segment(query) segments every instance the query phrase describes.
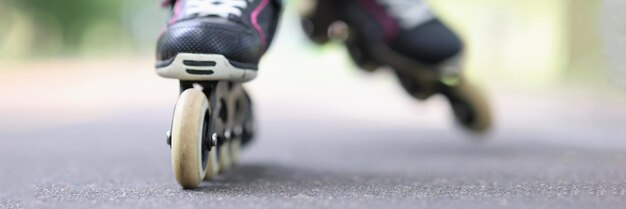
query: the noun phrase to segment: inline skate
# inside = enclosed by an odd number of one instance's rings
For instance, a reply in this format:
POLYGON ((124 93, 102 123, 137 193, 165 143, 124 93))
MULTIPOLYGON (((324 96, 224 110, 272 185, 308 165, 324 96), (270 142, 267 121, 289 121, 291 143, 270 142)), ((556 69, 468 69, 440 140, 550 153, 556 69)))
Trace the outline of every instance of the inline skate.
POLYGON ((229 169, 236 161, 240 148, 250 142, 254 134, 252 103, 242 84, 256 78, 259 61, 271 43, 276 29, 280 11, 282 6, 280 1, 269 0, 166 0, 161 3, 172 10, 172 17, 157 43, 157 56, 156 73, 162 77, 180 80, 180 95, 175 107, 171 128, 167 133, 167 142, 171 149, 172 166, 177 182, 185 189, 197 187, 203 180, 208 180, 229 169))
POLYGON ((458 65, 458 57, 462 50, 462 42, 456 35, 434 16, 428 6, 419 0, 313 0, 304 4, 306 8, 302 8, 302 26, 308 37, 317 44, 324 44, 332 40, 339 40, 343 42, 350 56, 359 67, 367 71, 374 71, 382 67, 391 68, 396 75, 402 87, 411 95, 419 100, 425 100, 435 94, 440 94, 446 97, 450 104, 457 122, 463 127, 472 132, 482 133, 488 130, 491 124, 491 115, 489 107, 483 95, 470 83, 464 78, 458 65))

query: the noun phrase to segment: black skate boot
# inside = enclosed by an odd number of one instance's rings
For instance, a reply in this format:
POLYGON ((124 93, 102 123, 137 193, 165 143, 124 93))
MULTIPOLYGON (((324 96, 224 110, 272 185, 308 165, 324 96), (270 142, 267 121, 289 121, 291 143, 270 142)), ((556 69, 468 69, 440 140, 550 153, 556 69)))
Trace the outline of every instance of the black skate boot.
POLYGON ((208 179, 230 168, 236 160, 240 147, 251 141, 253 134, 253 119, 251 99, 241 84, 255 78, 257 74, 258 64, 273 40, 282 6, 280 0, 165 0, 161 4, 172 9, 173 15, 157 44, 157 58, 156 71, 161 77, 180 79, 181 94, 176 105, 171 129, 166 136, 171 149, 173 170, 179 184, 184 188, 194 188, 204 179, 208 179))
POLYGON ((307 35, 318 44, 326 43, 331 39, 339 39, 344 42, 350 55, 357 65, 368 71, 373 71, 384 66, 392 68, 399 79, 400 83, 409 94, 420 100, 424 100, 439 92, 449 100, 457 122, 470 131, 480 133, 485 131, 490 127, 491 117, 487 103, 478 91, 463 78, 456 61, 462 50, 462 42, 457 36, 432 14, 428 6, 419 0, 317 0, 303 15, 302 25, 307 35))

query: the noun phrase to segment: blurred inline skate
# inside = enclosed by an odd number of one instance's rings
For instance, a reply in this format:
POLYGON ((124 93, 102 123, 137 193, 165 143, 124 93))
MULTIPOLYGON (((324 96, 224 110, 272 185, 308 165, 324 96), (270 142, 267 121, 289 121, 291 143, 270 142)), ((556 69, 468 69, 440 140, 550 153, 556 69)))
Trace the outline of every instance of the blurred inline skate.
POLYGON ((172 10, 172 17, 157 43, 157 54, 156 73, 162 77, 180 80, 180 96, 175 107, 171 130, 167 132, 167 142, 170 146, 173 170, 177 181, 183 188, 195 188, 205 179, 209 180, 221 172, 228 170, 236 161, 240 148, 250 142, 254 134, 252 101, 241 84, 256 78, 259 61, 272 42, 283 3, 277 0, 163 0, 162 5, 172 10))
POLYGON ((456 34, 435 17, 428 6, 420 0, 310 0, 302 3, 301 13, 303 29, 309 38, 317 44, 324 44, 333 39, 338 39, 342 41, 354 62, 361 68, 367 71, 374 71, 382 67, 390 67, 397 76, 402 87, 411 95, 419 100, 425 100, 435 94, 440 94, 446 97, 449 102, 457 123, 469 131, 475 133, 485 133, 491 126, 491 112, 485 97, 477 88, 465 79, 458 64, 459 56, 462 51, 463 44, 456 34))

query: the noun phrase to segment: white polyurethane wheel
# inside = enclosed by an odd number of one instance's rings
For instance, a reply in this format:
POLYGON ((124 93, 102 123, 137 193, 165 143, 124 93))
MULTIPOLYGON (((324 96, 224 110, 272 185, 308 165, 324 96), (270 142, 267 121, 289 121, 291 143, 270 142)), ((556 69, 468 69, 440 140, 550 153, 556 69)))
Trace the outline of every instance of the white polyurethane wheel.
POLYGON ((241 149, 241 139, 236 138, 231 141, 231 148, 230 152, 231 158, 231 164, 237 164, 239 158, 239 154, 241 149))
POLYGON ((205 180, 211 180, 216 177, 219 173, 219 164, 217 154, 217 147, 212 147, 211 152, 210 150, 207 162, 205 180))
POLYGON ((225 142, 219 147, 220 151, 219 163, 220 165, 220 172, 224 172, 228 171, 231 167, 232 166, 231 151, 231 144, 230 140, 229 140, 225 142))
POLYGON ((197 187, 205 177, 206 173, 206 169, 202 164, 202 142, 203 128, 207 111, 209 111, 209 103, 205 95, 201 90, 192 88, 184 91, 180 96, 176 105, 172 126, 172 132, 171 155, 174 174, 178 183, 185 189, 197 187))

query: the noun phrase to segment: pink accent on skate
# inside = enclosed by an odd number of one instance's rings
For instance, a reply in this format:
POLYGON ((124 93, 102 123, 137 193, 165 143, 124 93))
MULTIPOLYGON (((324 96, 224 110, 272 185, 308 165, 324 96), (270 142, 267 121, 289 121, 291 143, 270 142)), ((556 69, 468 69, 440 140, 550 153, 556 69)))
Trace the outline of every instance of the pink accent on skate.
POLYGON ((184 3, 183 0, 176 0, 174 8, 174 13, 168 24, 172 24, 177 20, 179 16, 181 11, 182 5, 184 3))
POLYGON ((360 2, 363 7, 367 10, 369 14, 373 16, 379 24, 383 27, 384 33, 384 41, 388 43, 393 42, 399 31, 399 27, 395 20, 388 14, 384 7, 373 0, 361 0, 360 2))
POLYGON ((267 48, 267 42, 266 37, 261 27, 258 22, 258 17, 262 11, 269 2, 269 0, 262 0, 260 4, 254 10, 252 13, 251 17, 251 21, 254 27, 257 31, 258 32, 260 37, 263 44, 263 50, 266 50, 267 48))

